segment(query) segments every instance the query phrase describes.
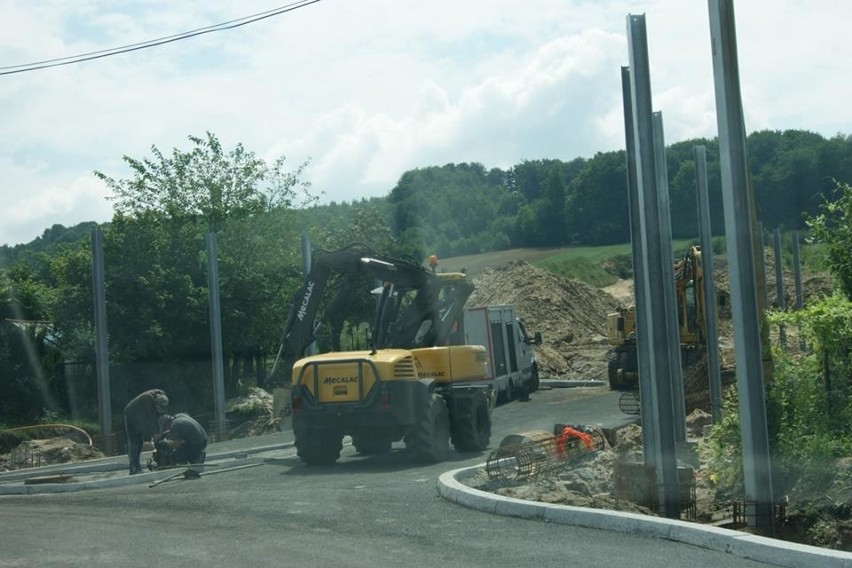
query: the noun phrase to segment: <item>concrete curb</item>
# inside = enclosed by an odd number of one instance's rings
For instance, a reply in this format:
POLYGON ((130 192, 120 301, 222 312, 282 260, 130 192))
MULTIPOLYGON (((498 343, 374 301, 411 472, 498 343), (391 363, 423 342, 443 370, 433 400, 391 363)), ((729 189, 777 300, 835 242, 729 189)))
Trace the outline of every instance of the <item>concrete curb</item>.
MULTIPOLYGON (((9 485, 5 483, 19 481, 39 475, 58 474, 86 474, 124 470, 128 467, 125 461, 118 461, 114 458, 103 458, 96 461, 101 463, 57 464, 43 467, 4 473, 0 474, 0 495, 13 494, 28 494, 61 493, 93 489, 120 487, 154 482, 174 474, 178 471, 174 468, 160 471, 147 472, 131 476, 125 476, 96 480, 30 485, 21 484, 9 485)), ((261 459, 247 457, 248 455, 293 447, 293 442, 277 444, 228 451, 207 455, 207 464, 196 468, 203 471, 211 461, 223 459, 235 458, 233 462, 228 462, 226 468, 265 462, 261 459)))
POLYGON ((472 488, 459 481, 476 473, 484 467, 485 463, 449 471, 440 476, 437 485, 439 495, 443 498, 469 508, 489 513, 568 525, 666 539, 728 553, 739 558, 747 559, 787 568, 852 568, 852 553, 835 551, 753 535, 732 530, 682 521, 653 517, 630 513, 533 502, 502 496, 472 488))
POLYGON ((540 386, 555 388, 565 388, 588 387, 593 387, 604 386, 608 383, 598 380, 563 379, 540 379, 540 386))

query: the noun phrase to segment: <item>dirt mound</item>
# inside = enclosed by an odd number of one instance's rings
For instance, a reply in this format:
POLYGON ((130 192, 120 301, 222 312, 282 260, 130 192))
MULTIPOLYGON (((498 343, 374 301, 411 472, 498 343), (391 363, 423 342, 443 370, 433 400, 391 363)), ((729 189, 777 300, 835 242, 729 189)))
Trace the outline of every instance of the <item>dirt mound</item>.
POLYGON ((62 436, 45 439, 24 440, 10 452, 5 454, 0 454, 0 469, 6 470, 48 465, 60 463, 77 462, 100 458, 106 456, 101 451, 85 443, 76 442, 67 437, 62 436))
POLYGON ((618 307, 619 301, 607 292, 592 287, 578 280, 564 278, 523 261, 517 261, 484 270, 474 277, 475 290, 468 302, 469 307, 506 304, 515 305, 516 312, 530 333, 541 331, 544 343, 537 350, 537 358, 542 375, 546 377, 569 376, 569 378, 604 379, 606 372, 606 315, 618 307))

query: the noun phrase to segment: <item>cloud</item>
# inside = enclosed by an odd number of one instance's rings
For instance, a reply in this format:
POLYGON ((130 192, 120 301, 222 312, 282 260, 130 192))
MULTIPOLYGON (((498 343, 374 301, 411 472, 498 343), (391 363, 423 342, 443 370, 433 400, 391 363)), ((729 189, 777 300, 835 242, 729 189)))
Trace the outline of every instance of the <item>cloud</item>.
MULTIPOLYGON (((620 68, 627 64, 626 15, 642 13, 647 17, 654 108, 663 111, 667 143, 698 136, 715 136, 715 105, 707 4, 670 0, 537 0, 534 5, 510 0, 407 2, 325 0, 315 5, 231 31, 83 64, 5 77, 0 81, 2 198, 15 206, 15 222, 0 227, 0 243, 32 239, 54 222, 106 221, 111 215, 92 169, 118 178, 130 175, 120 156, 146 157, 152 144, 165 151, 188 147, 187 136, 212 131, 229 148, 238 143, 269 159, 285 154, 294 167, 310 157, 305 176, 332 201, 386 195, 406 169, 470 161, 505 169, 525 159, 590 157, 596 152, 624 148, 620 68)), ((826 135, 852 130, 852 79, 847 79, 852 50, 843 28, 852 17, 852 4, 835 0, 806 4, 798 0, 778 0, 770 11, 758 2, 737 5, 737 25, 747 129, 809 128, 826 135)), ((0 65, 58 57, 160 37, 270 9, 267 0, 213 1, 199 5, 153 0, 143 3, 105 3, 100 0, 45 3, 11 0, 4 5, 4 17, 16 25, 0 27, 0 65)))

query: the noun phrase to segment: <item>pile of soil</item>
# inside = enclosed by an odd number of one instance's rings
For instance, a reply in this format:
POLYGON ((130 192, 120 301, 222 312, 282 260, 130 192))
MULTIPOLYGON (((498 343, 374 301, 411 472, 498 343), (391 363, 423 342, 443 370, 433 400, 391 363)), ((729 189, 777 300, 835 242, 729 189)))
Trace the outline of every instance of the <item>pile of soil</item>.
POLYGON ((41 466, 63 463, 84 461, 104 457, 104 453, 89 444, 77 442, 65 436, 51 437, 53 438, 25 440, 21 442, 9 452, 0 454, 0 470, 5 471, 26 467, 41 466))
POLYGON ((606 380, 606 353, 609 348, 606 339, 606 316, 618 307, 621 302, 607 292, 590 286, 578 280, 564 278, 523 261, 516 261, 497 267, 485 269, 473 278, 475 289, 467 304, 471 307, 490 305, 513 305, 518 316, 531 334, 540 330, 544 342, 535 351, 542 377, 606 380))

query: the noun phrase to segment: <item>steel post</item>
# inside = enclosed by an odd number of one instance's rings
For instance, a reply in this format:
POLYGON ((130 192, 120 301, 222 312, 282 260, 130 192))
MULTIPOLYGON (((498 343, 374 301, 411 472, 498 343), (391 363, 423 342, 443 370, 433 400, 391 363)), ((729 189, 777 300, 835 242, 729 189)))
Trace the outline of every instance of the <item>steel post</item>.
POLYGON ((206 236, 208 279, 208 288, 211 348, 213 373, 215 430, 217 440, 223 440, 225 431, 225 411, 223 355, 219 281, 218 268, 218 253, 216 233, 210 230, 206 236))
POLYGON ((643 417, 643 421, 656 420, 657 453, 655 463, 661 512, 665 517, 676 518, 680 517, 680 502, 676 456, 675 424, 672 400, 669 330, 666 303, 676 300, 658 292, 666 289, 666 274, 673 279, 672 258, 663 256, 660 238, 660 211, 654 150, 653 123, 647 36, 644 15, 628 15, 627 19, 633 122, 635 130, 634 141, 636 149, 636 176, 640 207, 640 225, 644 262, 644 274, 636 276, 643 278, 648 300, 648 315, 644 332, 648 340, 644 348, 649 350, 652 383, 656 413, 653 417, 643 417))
POLYGON ((96 338, 96 369, 98 389, 99 419, 100 433, 104 452, 109 455, 113 452, 112 441, 112 422, 108 338, 105 292, 105 273, 102 234, 99 229, 94 229, 91 234, 92 244, 92 269, 94 304, 94 318, 96 338))
POLYGON ((694 159, 696 170, 696 176, 698 211, 699 227, 703 273, 703 292, 705 300, 706 344, 711 412, 713 423, 718 424, 721 418, 721 396, 722 392, 721 377, 721 364, 719 348, 718 320, 715 283, 714 278, 714 253, 712 247, 712 229, 711 224, 709 191, 707 179, 706 148, 702 145, 694 147, 694 159))
POLYGON ((765 282, 756 282, 757 271, 753 230, 756 223, 746 155, 746 139, 739 80, 733 0, 709 0, 711 44, 719 135, 721 174, 734 323, 736 359, 747 523, 762 534, 774 535, 774 498, 765 401, 762 332, 760 321, 762 311, 757 287, 765 282))
MULTIPOLYGON (((628 209, 629 213, 634 282, 635 309, 637 344, 637 356, 639 379, 641 417, 652 417, 656 414, 653 394, 651 369, 646 336, 648 307, 644 276, 645 270, 640 218, 640 204, 637 184, 635 132, 633 121, 633 114, 629 66, 622 69, 623 108, 625 127, 627 183, 628 189, 628 209)), ((642 421, 643 437, 643 453, 646 463, 656 463, 657 447, 657 436, 655 432, 655 420, 649 418, 642 421)))

